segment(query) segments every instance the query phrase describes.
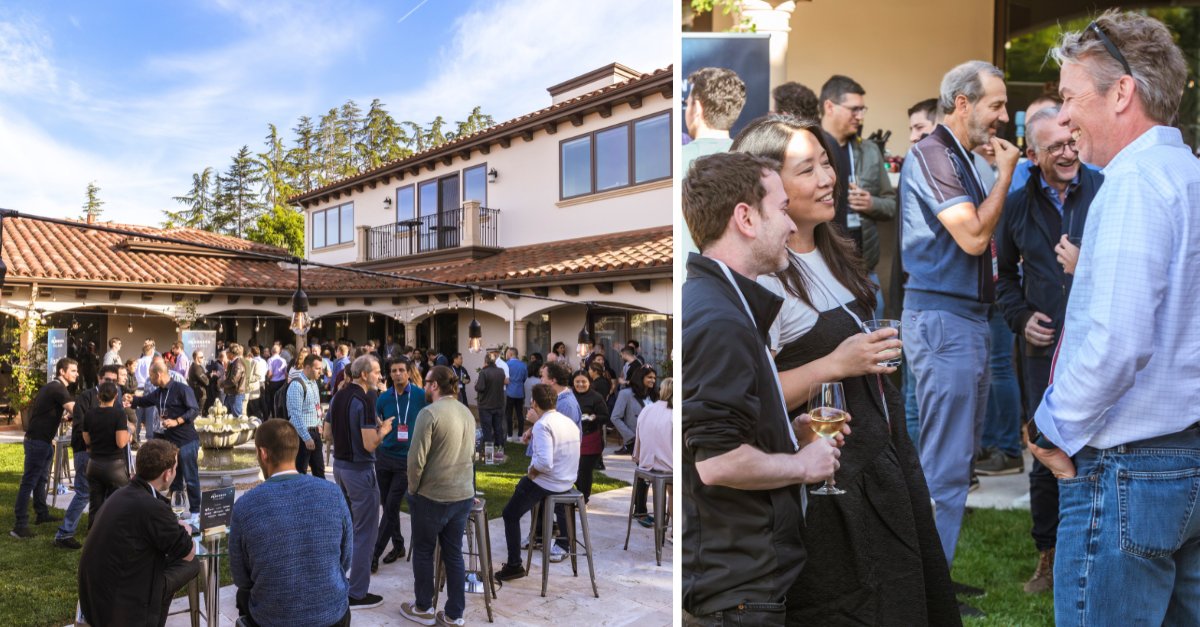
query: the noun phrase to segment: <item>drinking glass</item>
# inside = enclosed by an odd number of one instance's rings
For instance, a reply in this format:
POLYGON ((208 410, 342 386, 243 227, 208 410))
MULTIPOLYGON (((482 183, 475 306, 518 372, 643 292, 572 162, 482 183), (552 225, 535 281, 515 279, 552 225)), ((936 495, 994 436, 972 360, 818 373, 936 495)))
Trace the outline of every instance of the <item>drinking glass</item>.
POLYGON ((183 489, 172 493, 172 500, 171 498, 172 509, 176 516, 178 518, 182 519, 187 509, 187 502, 186 493, 183 489))
MULTIPOLYGON (((847 415, 843 386, 839 381, 814 385, 809 408, 810 426, 818 436, 832 441, 841 430, 847 415)), ((811 490, 810 493, 816 495, 838 495, 846 492, 834 486, 834 479, 832 474, 821 487, 811 490)))
MULTIPOLYGON (((872 319, 864 322, 863 324, 868 333, 872 333, 881 329, 890 328, 896 329, 897 333, 895 339, 901 340, 901 323, 899 320, 887 319, 872 319)), ((879 361, 877 365, 885 367, 898 367, 901 362, 902 349, 889 349, 879 354, 886 357, 883 361, 879 361)))

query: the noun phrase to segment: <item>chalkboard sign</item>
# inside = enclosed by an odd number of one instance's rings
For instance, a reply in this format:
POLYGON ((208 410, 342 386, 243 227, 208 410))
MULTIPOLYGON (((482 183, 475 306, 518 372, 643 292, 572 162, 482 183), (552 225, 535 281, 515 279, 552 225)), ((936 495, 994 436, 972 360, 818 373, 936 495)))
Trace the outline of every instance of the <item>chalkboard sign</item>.
POLYGON ((200 526, 202 531, 206 533, 222 530, 228 526, 230 520, 235 497, 235 487, 227 487, 202 492, 201 499, 200 526))

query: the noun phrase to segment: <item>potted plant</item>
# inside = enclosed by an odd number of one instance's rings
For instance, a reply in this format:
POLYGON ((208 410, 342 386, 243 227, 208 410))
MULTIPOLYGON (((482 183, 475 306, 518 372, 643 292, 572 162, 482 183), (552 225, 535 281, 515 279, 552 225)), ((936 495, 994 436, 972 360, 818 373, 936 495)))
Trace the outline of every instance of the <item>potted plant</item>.
POLYGON ((14 415, 19 415, 21 428, 25 430, 29 417, 29 412, 35 396, 46 381, 46 328, 40 324, 39 316, 29 315, 16 327, 8 329, 4 332, 4 343, 11 348, 7 353, 0 355, 0 364, 10 377, 1 390, 14 415), (33 338, 30 348, 26 350, 21 348, 20 339, 27 333, 33 338))

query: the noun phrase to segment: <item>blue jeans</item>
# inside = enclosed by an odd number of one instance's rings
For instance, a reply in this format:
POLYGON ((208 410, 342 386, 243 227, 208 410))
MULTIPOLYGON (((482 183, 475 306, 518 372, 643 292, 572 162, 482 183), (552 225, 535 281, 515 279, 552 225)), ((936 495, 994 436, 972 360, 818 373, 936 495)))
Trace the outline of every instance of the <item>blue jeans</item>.
POLYGON ((243 392, 242 394, 232 395, 228 395, 224 397, 223 402, 229 414, 235 417, 242 417, 242 406, 246 396, 243 392))
MULTIPOLYGON (((520 520, 527 513, 531 511, 534 505, 540 503, 550 492, 540 486, 527 476, 520 479, 511 498, 504 508, 502 514, 504 523, 507 552, 506 564, 522 565, 520 554, 521 549, 520 520)), ((565 507, 557 507, 555 513, 558 526, 562 533, 566 534, 567 526, 565 507)), ((530 537, 531 543, 539 536, 539 521, 531 519, 530 537)), ((558 542, 561 548, 568 548, 565 540, 558 542)))
POLYGON ((480 423, 483 433, 482 439, 480 443, 481 451, 484 444, 491 442, 502 454, 504 445, 506 441, 505 424, 505 413, 504 409, 498 408, 491 409, 479 408, 480 423))
POLYGON ((915 448, 919 451, 919 438, 920 434, 919 411, 916 396, 916 383, 911 368, 909 357, 905 356, 902 362, 902 381, 905 407, 906 425, 909 436, 915 448))
POLYGON ((55 539, 62 539, 73 537, 76 532, 80 518, 89 505, 90 496, 89 489, 89 483, 86 472, 89 460, 89 455, 87 451, 79 451, 74 453, 74 495, 65 513, 63 522, 56 534, 55 539))
POLYGON ((370 565, 379 525, 379 491, 374 467, 360 468, 350 468, 335 461, 333 471, 335 480, 346 498, 351 514, 353 526, 353 545, 349 584, 349 598, 360 599, 368 595, 371 575, 370 565))
POLYGON ((1010 457, 1021 457, 1021 445, 1020 428, 1021 406, 1020 389, 1017 382, 1014 365, 1014 335, 1001 314, 994 308, 989 320, 991 343, 990 359, 991 379, 982 442, 984 448, 994 447, 1010 457))
POLYGON ((158 408, 152 406, 135 408, 137 422, 135 428, 134 437, 141 431, 143 424, 145 427, 145 440, 147 441, 156 438, 159 427, 159 423, 158 408))
POLYGON ((936 504, 935 520, 947 564, 952 565, 966 504, 972 462, 979 447, 989 388, 990 335, 987 321, 940 310, 905 310, 903 315, 905 350, 911 361, 920 415, 920 459, 931 496, 936 504))
POLYGON ((1075 455, 1076 477, 1059 481, 1060 519, 1055 566, 1055 617, 1057 625, 1200 625, 1200 515, 1196 506, 1200 483, 1200 426, 1194 425, 1181 432, 1101 450, 1087 447, 1075 455))
POLYGON ((462 618, 465 608, 465 566, 462 551, 462 542, 473 499, 445 503, 434 501, 418 495, 409 495, 408 500, 411 514, 413 563, 416 608, 432 609, 434 586, 434 568, 433 555, 435 546, 440 545, 442 562, 446 573, 447 600, 444 609, 446 616, 452 620, 462 618))
POLYGON ((875 319, 884 319, 884 298, 878 275, 876 271, 870 271, 868 275, 869 281, 875 286, 876 306, 873 313, 875 319))
POLYGON ((198 460, 199 440, 195 440, 179 447, 178 462, 178 472, 170 487, 173 492, 183 489, 185 481, 190 513, 195 514, 200 512, 201 495, 198 471, 198 460))
POLYGON ((25 437, 24 442, 24 470, 20 483, 15 505, 15 528, 28 527, 28 508, 31 495, 33 502, 33 508, 38 518, 44 518, 50 515, 46 502, 49 477, 53 463, 54 447, 52 443, 25 437))

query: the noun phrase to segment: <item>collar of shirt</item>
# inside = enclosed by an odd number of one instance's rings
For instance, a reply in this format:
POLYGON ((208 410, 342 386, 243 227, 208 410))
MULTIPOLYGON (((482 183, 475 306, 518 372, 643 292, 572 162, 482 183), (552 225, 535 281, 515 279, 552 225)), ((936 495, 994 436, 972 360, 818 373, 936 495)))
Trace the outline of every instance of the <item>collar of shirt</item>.
MULTIPOLYGON (((1044 194, 1056 208, 1061 216, 1066 198, 1078 188, 1080 179, 1079 173, 1069 182, 1061 198, 1060 198, 1056 189, 1048 184, 1043 173, 1039 169, 1037 174, 1040 187, 1044 194)), ((1079 168, 1084 167, 1081 162, 1079 168)))

